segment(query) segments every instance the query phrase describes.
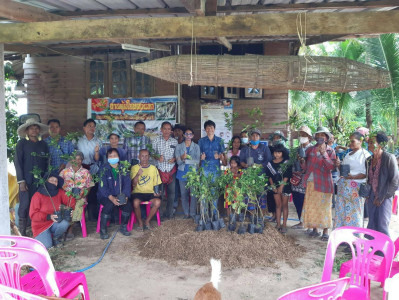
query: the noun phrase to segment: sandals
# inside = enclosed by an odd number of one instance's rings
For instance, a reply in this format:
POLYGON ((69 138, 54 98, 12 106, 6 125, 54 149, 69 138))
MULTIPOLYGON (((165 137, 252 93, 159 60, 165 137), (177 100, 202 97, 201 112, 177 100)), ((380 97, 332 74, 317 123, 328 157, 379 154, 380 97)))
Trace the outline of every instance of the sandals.
POLYGON ((297 224, 291 227, 293 229, 304 229, 303 225, 297 224))
POLYGON ((279 231, 283 234, 286 234, 287 233, 287 229, 288 228, 284 227, 279 228, 282 229, 279 231))
POLYGON ((136 227, 135 231, 136 229, 136 231, 143 232, 143 227, 137 226, 139 227, 136 227))
POLYGON ((275 223, 276 222, 276 218, 274 217, 269 218, 271 219, 267 219, 268 222, 275 223))
POLYGON ((311 231, 313 232, 309 233, 309 236, 312 237, 318 237, 322 234, 320 232, 316 231, 311 231))
POLYGON ((329 237, 329 235, 327 234, 323 234, 321 238, 322 241, 328 241, 329 237))
POLYGON ((151 226, 149 225, 144 225, 143 228, 143 230, 151 230, 151 226))

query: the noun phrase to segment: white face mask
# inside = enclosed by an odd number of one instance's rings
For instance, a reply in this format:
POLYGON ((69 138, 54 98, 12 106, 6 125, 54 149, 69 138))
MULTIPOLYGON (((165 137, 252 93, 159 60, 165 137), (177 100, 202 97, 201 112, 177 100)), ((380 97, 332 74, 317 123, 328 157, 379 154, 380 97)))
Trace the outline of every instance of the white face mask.
POLYGON ((309 138, 307 137, 300 137, 299 142, 300 140, 300 144, 304 144, 308 142, 309 142, 309 138))

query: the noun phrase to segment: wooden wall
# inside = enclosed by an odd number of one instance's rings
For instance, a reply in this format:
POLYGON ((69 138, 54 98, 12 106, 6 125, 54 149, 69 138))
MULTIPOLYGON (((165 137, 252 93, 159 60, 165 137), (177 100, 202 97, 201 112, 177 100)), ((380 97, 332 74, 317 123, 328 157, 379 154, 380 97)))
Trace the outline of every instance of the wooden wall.
MULTIPOLYGON (((263 114, 262 138, 268 138, 269 134, 276 130, 282 130, 286 132, 287 125, 275 125, 288 119, 288 90, 263 90, 263 99, 234 99, 233 111, 239 114, 239 116, 235 123, 233 130, 233 134, 238 134, 242 129, 242 124, 251 124, 253 121, 248 113, 248 110, 259 107, 263 114)), ((201 101, 199 87, 193 87, 183 86, 183 96, 186 100, 186 125, 192 127, 196 133, 202 130, 200 103, 201 101)), ((264 43, 264 55, 290 55, 290 50, 289 43, 286 42, 264 43)))
POLYGON ((28 112, 40 114, 43 123, 47 123, 48 119, 57 118, 60 120, 64 132, 80 130, 83 122, 86 118, 87 104, 85 78, 85 65, 83 60, 68 56, 58 56, 56 57, 26 57, 24 65, 24 82, 27 86, 28 112))

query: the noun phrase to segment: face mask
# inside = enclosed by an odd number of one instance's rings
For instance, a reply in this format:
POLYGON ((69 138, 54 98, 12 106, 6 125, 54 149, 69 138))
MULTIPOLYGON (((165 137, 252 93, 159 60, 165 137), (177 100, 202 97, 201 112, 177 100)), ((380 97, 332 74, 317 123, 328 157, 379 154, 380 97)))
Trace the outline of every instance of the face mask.
POLYGON ((300 137, 299 142, 300 140, 300 144, 304 144, 308 142, 309 142, 309 138, 307 137, 300 137))
POLYGON ((241 140, 243 144, 247 144, 248 142, 248 138, 247 137, 245 138, 241 138, 241 140))
POLYGON ((250 143, 255 146, 259 144, 261 142, 259 140, 255 141, 251 140, 250 143))
POLYGON ((325 143, 325 139, 323 138, 317 138, 316 141, 318 145, 320 145, 324 143, 325 143))
POLYGON ((285 143, 281 140, 276 140, 278 141, 273 141, 273 146, 280 145, 280 144, 284 144, 285 143))
POLYGON ((113 165, 118 163, 119 162, 119 158, 109 158, 108 160, 109 164, 113 165))

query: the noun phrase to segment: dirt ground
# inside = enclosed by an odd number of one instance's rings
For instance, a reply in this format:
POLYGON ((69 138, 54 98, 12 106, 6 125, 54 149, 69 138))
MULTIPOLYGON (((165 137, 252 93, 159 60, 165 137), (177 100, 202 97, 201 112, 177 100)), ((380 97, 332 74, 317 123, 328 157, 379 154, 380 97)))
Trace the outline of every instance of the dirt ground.
MULTIPOLYGON (((126 237, 118 233, 109 248, 102 261, 94 267, 85 272, 89 288, 91 299, 98 300, 113 299, 117 300, 128 299, 171 299, 175 300, 192 299, 199 288, 210 280, 211 270, 210 266, 203 266, 193 265, 180 261, 174 264, 170 264, 160 259, 149 259, 139 256, 139 249, 138 244, 144 234, 132 230, 132 236, 126 237)), ((267 267, 243 268, 227 269, 222 267, 222 276, 219 288, 223 298, 228 300, 251 299, 277 299, 280 295, 297 288, 320 282, 327 243, 317 239, 308 237, 303 230, 289 230, 287 235, 295 240, 295 243, 302 246, 304 250, 301 256, 297 258, 295 264, 288 264, 283 261, 276 261, 275 265, 267 267)), ((96 261, 101 255, 108 241, 102 241, 95 231, 96 224, 88 221, 88 238, 82 238, 80 228, 76 227, 75 232, 77 236, 73 241, 66 243, 64 248, 50 251, 56 270, 73 271, 87 267, 96 261)), ((391 227, 391 236, 394 241, 399 235, 399 216, 392 216, 391 227)), ((374 282, 371 289, 372 299, 382 299, 382 289, 374 282)), ((290 203, 290 213, 289 218, 296 219, 295 207, 290 203)), ((111 225, 108 230, 111 235, 118 229, 115 225, 111 225)), ((295 219, 288 222, 289 227, 296 223, 295 219)), ((162 226, 168 226, 167 220, 162 226)), ((335 278, 339 275, 335 272, 335 278)))

